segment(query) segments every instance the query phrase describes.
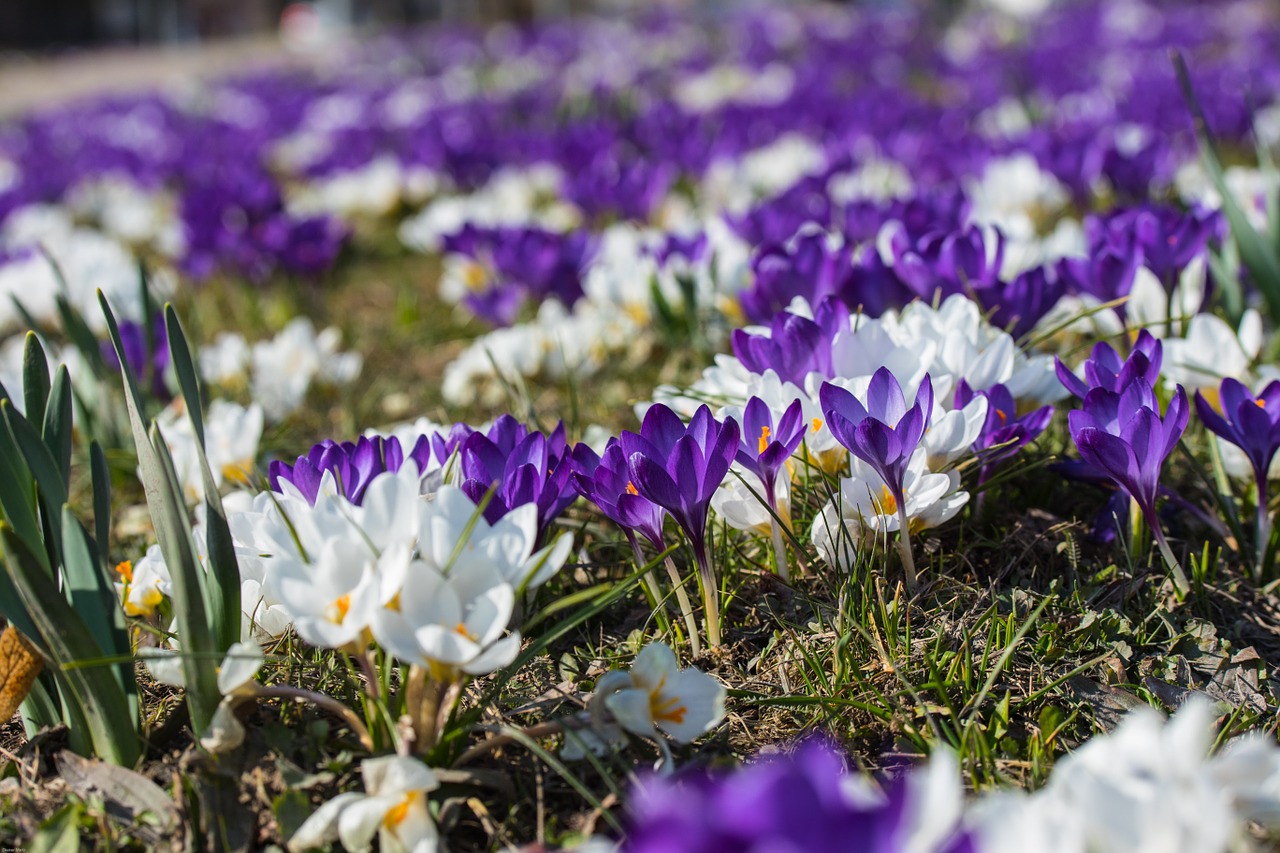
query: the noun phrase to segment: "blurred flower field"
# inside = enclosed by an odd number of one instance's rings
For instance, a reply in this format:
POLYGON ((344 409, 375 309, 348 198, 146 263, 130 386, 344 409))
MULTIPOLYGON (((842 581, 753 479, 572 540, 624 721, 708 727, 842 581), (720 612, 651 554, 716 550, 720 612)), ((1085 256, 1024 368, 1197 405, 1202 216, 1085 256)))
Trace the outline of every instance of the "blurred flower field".
POLYGON ((38 106, 0 124, 0 401, 0 843, 29 849, 770 851, 1152 853, 1280 849, 1280 587, 1272 478, 1280 476, 1280 12, 1261 0, 991 0, 987 3, 672 7, 508 25, 369 34, 283 65, 38 106))

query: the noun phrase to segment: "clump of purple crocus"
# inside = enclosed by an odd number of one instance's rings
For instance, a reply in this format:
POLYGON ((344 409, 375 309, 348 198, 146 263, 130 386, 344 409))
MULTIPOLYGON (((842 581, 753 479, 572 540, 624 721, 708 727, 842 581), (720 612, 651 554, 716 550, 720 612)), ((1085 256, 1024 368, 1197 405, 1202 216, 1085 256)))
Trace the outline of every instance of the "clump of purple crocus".
POLYGON ((1161 470, 1165 460, 1180 440, 1188 420, 1189 408, 1185 390, 1178 386, 1166 413, 1162 416, 1156 394, 1144 376, 1136 376, 1118 392, 1101 386, 1090 389, 1084 398, 1083 408, 1069 413, 1068 422, 1072 437, 1084 460, 1104 474, 1129 495, 1142 513, 1167 564, 1180 594, 1184 595, 1191 589, 1187 578, 1166 540, 1156 510, 1161 470))
POLYGON ((1115 349, 1105 342, 1097 342, 1084 365, 1085 378, 1081 381, 1060 359, 1056 359, 1056 373, 1063 386, 1075 396, 1084 399, 1092 388, 1103 388, 1117 394, 1138 379, 1144 380, 1149 386, 1154 387, 1158 380, 1162 363, 1162 343, 1147 331, 1143 329, 1138 335, 1128 358, 1121 360, 1115 349))
POLYGON ((742 329, 734 330, 731 340, 734 353, 746 368, 754 373, 761 374, 771 369, 784 381, 803 387, 809 373, 816 372, 825 378, 833 375, 832 344, 837 334, 850 330, 850 315, 847 307, 838 299, 826 298, 816 307, 813 320, 784 310, 773 317, 768 335, 752 333, 742 329))
MULTIPOLYGON (((631 799, 631 817, 623 853, 755 853, 759 851, 804 851, 808 853, 841 853, 853 850, 869 853, 895 853, 908 848, 919 828, 915 822, 930 820, 922 786, 905 777, 888 781, 881 793, 851 777, 836 749, 816 739, 801 745, 794 754, 774 756, 729 773, 712 773, 700 770, 671 776, 652 776, 641 784, 631 799)), ((941 829, 944 835, 928 848, 936 853, 972 853, 976 848, 972 835, 953 827, 941 829)))
POLYGON ((282 480, 290 483, 314 506, 326 473, 332 477, 336 491, 354 504, 361 504, 368 485, 378 474, 398 472, 407 459, 415 463, 420 472, 425 472, 431 455, 430 439, 426 436, 420 437, 407 455, 397 437, 360 437, 356 442, 323 441, 313 446, 306 455, 298 457, 293 465, 277 460, 271 462, 269 468, 269 484, 274 491, 283 493, 282 480))
POLYGON ((646 413, 639 433, 624 431, 619 440, 626 456, 630 482, 638 493, 670 513, 689 539, 698 569, 704 604, 708 640, 712 647, 720 646, 719 603, 719 584, 710 560, 706 526, 711 497, 723 481, 739 448, 740 428, 734 419, 716 420, 707 406, 700 406, 687 426, 666 405, 654 404, 646 413))
MULTIPOLYGON (((645 562, 636 534, 640 534, 659 552, 666 550, 663 532, 666 510, 638 492, 632 480, 626 454, 618 438, 610 438, 602 455, 598 455, 588 444, 580 443, 573 448, 571 456, 573 484, 579 494, 596 505, 604 515, 622 528, 638 564, 643 566, 645 562)), ((691 603, 680 580, 679 573, 669 555, 663 562, 671 580, 690 639, 691 648, 695 657, 700 654, 701 646, 691 603)), ((649 572, 645 580, 656 603, 662 599, 655 578, 649 572)))
POLYGON ((923 378, 912 406, 908 409, 899 381, 887 367, 881 367, 873 376, 869 384, 865 406, 850 391, 830 383, 823 383, 819 396, 827 424, 838 441, 851 453, 871 466, 883 480, 894 502, 900 521, 899 549, 909 590, 916 592, 918 584, 910 540, 909 524, 905 514, 906 501, 904 483, 907 466, 930 422, 934 400, 931 380, 927 373, 923 378))
POLYGON ((516 507, 531 503, 537 506, 538 543, 541 543, 550 524, 577 496, 571 481, 572 465, 562 422, 548 435, 529 429, 510 415, 502 415, 487 432, 472 432, 457 444, 457 477, 460 487, 478 506, 485 501, 483 513, 490 525, 516 507))
POLYGON ((1195 398, 1197 412, 1204 425, 1215 434, 1244 451, 1254 472, 1257 491, 1256 508, 1256 572, 1260 581, 1271 531, 1269 508, 1269 469, 1280 447, 1280 381, 1272 381, 1255 397, 1243 383, 1231 378, 1224 378, 1218 391, 1221 413, 1198 391, 1195 398))

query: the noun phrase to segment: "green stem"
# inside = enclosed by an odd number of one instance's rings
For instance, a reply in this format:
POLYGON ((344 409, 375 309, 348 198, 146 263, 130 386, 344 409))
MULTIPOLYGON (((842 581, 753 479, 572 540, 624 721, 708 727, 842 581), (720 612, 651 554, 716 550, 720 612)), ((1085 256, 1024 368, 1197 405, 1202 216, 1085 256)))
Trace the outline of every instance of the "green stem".
POLYGON ((690 639, 691 653, 696 659, 701 653, 701 641, 691 601, 685 589, 679 572, 671 556, 669 554, 664 561, 664 565, 674 588, 676 596, 690 639))
POLYGON ((912 550, 909 525, 904 506, 905 500, 898 500, 898 515, 900 527, 900 536, 898 542, 898 549, 903 566, 906 583, 909 592, 913 595, 917 593, 919 588, 918 578, 912 550))

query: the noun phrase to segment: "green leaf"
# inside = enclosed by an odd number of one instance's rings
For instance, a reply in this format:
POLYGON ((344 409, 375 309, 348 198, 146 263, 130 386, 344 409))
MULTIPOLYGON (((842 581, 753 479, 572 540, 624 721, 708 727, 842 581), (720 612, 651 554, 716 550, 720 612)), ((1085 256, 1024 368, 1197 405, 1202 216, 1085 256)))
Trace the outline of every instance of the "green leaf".
POLYGON ((50 392, 44 415, 42 438, 49 449, 57 466, 64 485, 69 483, 72 451, 73 425, 72 390, 68 371, 65 365, 59 365, 50 392))
POLYGON ((50 389, 50 379, 47 358, 38 338, 34 332, 28 331, 25 342, 23 365, 23 377, 24 409, 31 417, 36 418, 45 411, 50 389))
POLYGON ((188 414, 192 422, 198 442, 203 445, 205 441, 201 397, 198 379, 191 352, 181 325, 171 304, 166 304, 164 309, 166 330, 171 358, 188 414))
POLYGON ((109 548, 112 517, 110 472, 105 455, 97 441, 90 443, 90 466, 95 528, 95 539, 99 546, 103 567, 110 570, 109 548))
MULTIPOLYGON (((33 551, 43 553, 44 544, 36 508, 36 493, 34 480, 24 460, 12 432, 0 413, 0 506, 4 517, 33 551)), ((12 410, 13 404, 11 398, 0 399, 0 412, 12 410)), ((42 560, 47 572, 52 570, 46 555, 42 560)))
POLYGON ((240 639, 241 620, 240 575, 233 542, 218 489, 206 456, 200 387, 191 352, 179 319, 171 305, 165 304, 165 323, 171 358, 187 411, 197 438, 197 454, 201 468, 206 510, 206 548, 208 560, 205 589, 209 625, 220 651, 224 651, 240 639))
POLYGON ((68 499, 67 487, 57 463, 48 447, 33 425, 7 402, 0 402, 0 410, 22 456, 35 480, 43 522, 47 525, 52 541, 44 541, 43 545, 49 554, 49 565, 55 565, 61 562, 61 509, 68 499))
POLYGON ((159 544, 172 580, 177 633, 184 645, 183 670, 188 706, 193 729, 201 733, 207 728, 220 697, 217 688, 215 667, 208 662, 222 651, 215 645, 207 617, 204 573, 197 560, 182 494, 167 447, 156 429, 149 435, 142 420, 142 401, 132 371, 126 362, 118 325, 105 297, 99 292, 99 299, 113 344, 120 358, 126 405, 148 507, 159 544))
POLYGON ((80 825, 85 809, 83 802, 75 800, 69 802, 42 823, 31 840, 29 849, 31 853, 77 853, 81 848, 81 838, 80 825))
POLYGON ((37 559, 8 524, 0 524, 0 546, 5 558, 5 568, 35 622, 57 668, 55 676, 67 689, 67 698, 77 703, 95 751, 99 757, 117 764, 133 765, 140 755, 140 741, 136 733, 136 718, 131 717, 124 692, 108 667, 93 664, 105 657, 79 613, 64 599, 52 577, 45 572, 37 559))
MULTIPOLYGON (((70 508, 64 505, 62 516, 65 592, 72 606, 83 618, 87 628, 100 649, 109 655, 129 659, 132 652, 120 604, 117 599, 112 578, 107 573, 96 547, 70 508)), ((129 684, 134 682, 131 662, 113 667, 122 691, 129 693, 129 684)))
POLYGON ((58 295, 56 299, 57 307, 63 331, 98 376, 105 374, 107 369, 98 340, 80 313, 68 301, 64 296, 58 295))

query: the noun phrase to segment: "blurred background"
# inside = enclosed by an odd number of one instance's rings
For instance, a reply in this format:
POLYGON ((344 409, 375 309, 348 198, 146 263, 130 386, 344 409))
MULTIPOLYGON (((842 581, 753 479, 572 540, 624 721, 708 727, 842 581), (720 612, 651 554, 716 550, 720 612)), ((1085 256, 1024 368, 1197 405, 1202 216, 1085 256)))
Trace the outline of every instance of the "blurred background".
POLYGON ((575 11, 575 7, 593 5, 582 0, 317 0, 307 3, 282 0, 3 0, 0 4, 0 49, 25 50, 71 47, 166 43, 267 34, 282 27, 309 26, 308 20, 339 28, 377 24, 405 25, 442 20, 475 19, 523 19, 575 11))

